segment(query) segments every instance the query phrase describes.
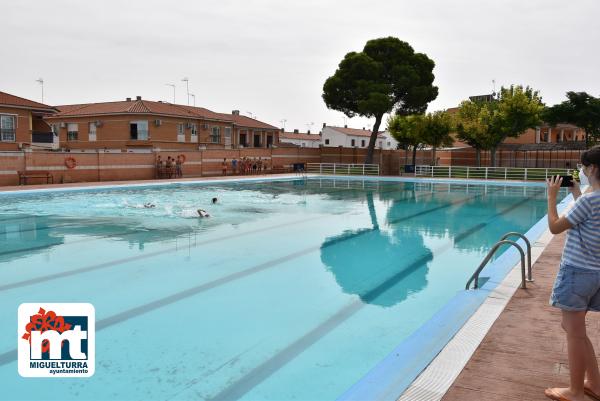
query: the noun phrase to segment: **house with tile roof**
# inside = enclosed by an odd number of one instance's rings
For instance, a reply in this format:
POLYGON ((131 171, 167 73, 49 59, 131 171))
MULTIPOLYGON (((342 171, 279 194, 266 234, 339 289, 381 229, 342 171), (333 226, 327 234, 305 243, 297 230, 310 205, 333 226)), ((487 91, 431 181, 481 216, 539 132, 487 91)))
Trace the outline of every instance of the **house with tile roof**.
POLYGON ((300 147, 315 148, 319 148, 321 144, 321 134, 311 134, 309 130, 307 133, 300 133, 297 129, 292 132, 286 132, 282 130, 279 134, 280 143, 284 143, 294 145, 300 147))
POLYGON ((277 127, 240 115, 235 111, 231 114, 217 113, 201 107, 174 104, 166 102, 144 100, 139 96, 134 99, 128 98, 122 101, 55 106, 58 112, 45 118, 60 140, 61 148, 72 149, 125 149, 129 151, 148 151, 152 149, 167 150, 194 150, 210 148, 265 147, 278 144, 277 127), (250 133, 259 139, 250 141, 245 138, 250 133))
MULTIPOLYGON (((360 129, 350 128, 346 126, 342 127, 330 126, 324 125, 321 133, 322 141, 322 146, 327 147, 366 148, 368 148, 371 132, 371 131, 364 128, 360 129)), ((393 150, 397 148, 398 142, 393 138, 389 132, 382 131, 378 133, 375 145, 375 149, 393 150)))
POLYGON ((17 150, 34 145, 40 147, 52 147, 54 141, 54 137, 49 126, 42 120, 46 116, 56 112, 57 110, 50 106, 0 91, 0 150, 8 151, 17 150))

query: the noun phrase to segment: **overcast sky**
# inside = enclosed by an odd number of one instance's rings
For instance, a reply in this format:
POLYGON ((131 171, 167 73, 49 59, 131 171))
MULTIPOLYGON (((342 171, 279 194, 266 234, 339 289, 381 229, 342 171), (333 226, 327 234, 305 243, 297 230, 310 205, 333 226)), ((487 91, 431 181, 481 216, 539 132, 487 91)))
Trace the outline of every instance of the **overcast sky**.
MULTIPOLYGON (((312 132, 318 131, 322 123, 344 125, 343 113, 326 109, 321 97, 323 83, 348 51, 361 51, 367 40, 387 36, 398 37, 435 60, 435 83, 439 88, 439 96, 429 107, 430 111, 452 107, 470 95, 491 93, 493 78, 497 87, 513 83, 530 85, 539 90, 547 105, 563 101, 566 90, 584 91, 600 96, 600 2, 596 0, 491 0, 435 0, 312 0, 124 1, 3 1, 0 35, 2 46, 0 66, 0 90, 37 101, 41 100, 40 85, 34 81, 42 76, 45 83, 44 102, 51 105, 119 100, 140 95, 145 99, 173 101, 173 90, 166 83, 175 83, 177 103, 187 104, 186 88, 182 78, 189 77, 189 90, 196 95, 196 104, 222 113, 237 109, 244 113, 251 112, 259 119, 277 126, 287 118, 286 129, 305 129, 313 121, 312 132)), ((353 117, 346 124, 359 128, 372 125, 373 120, 353 117)))

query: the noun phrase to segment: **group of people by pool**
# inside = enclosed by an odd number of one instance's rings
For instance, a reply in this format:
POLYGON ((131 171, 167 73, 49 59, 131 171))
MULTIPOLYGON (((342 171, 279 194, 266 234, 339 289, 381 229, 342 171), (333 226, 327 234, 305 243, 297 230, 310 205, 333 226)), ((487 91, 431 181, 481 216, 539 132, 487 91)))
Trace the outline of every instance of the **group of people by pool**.
MULTIPOLYGON (((268 160, 264 160, 260 157, 256 158, 243 157, 239 160, 234 157, 231 161, 231 174, 241 174, 243 175, 260 174, 268 170, 268 160)), ((227 176, 229 169, 229 164, 226 158, 224 158, 221 164, 222 171, 222 175, 227 176)))
POLYGON ((182 166, 185 160, 183 155, 180 155, 175 158, 170 156, 165 160, 163 161, 161 156, 159 155, 156 160, 156 178, 181 178, 183 175, 182 166))

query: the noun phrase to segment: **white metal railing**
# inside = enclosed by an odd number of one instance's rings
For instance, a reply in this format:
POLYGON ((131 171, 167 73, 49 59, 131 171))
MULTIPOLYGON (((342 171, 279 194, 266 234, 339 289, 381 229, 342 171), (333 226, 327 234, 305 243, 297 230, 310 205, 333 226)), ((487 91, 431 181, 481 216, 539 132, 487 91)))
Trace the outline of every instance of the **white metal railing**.
POLYGON ((327 175, 331 174, 336 175, 379 175, 379 165, 375 164, 351 164, 329 163, 307 163, 307 173, 327 175))
POLYGON ((415 176, 442 178, 493 179, 507 180, 542 181, 554 175, 568 175, 572 170, 563 168, 525 168, 503 167, 481 167, 459 166, 441 166, 417 165, 415 168, 415 176))

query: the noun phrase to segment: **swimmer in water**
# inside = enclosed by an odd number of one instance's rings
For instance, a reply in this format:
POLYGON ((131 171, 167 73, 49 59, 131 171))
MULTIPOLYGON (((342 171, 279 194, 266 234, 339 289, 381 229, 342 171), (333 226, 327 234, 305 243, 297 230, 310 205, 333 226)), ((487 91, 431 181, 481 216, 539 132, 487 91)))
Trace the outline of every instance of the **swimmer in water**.
POLYGON ((210 214, 204 210, 202 209, 198 209, 197 212, 200 218, 210 217, 210 214))
POLYGON ((154 204, 149 202, 144 204, 144 208, 154 208, 157 206, 154 204))
POLYGON ((215 204, 218 202, 218 198, 214 197, 213 199, 212 197, 212 203, 215 204))

